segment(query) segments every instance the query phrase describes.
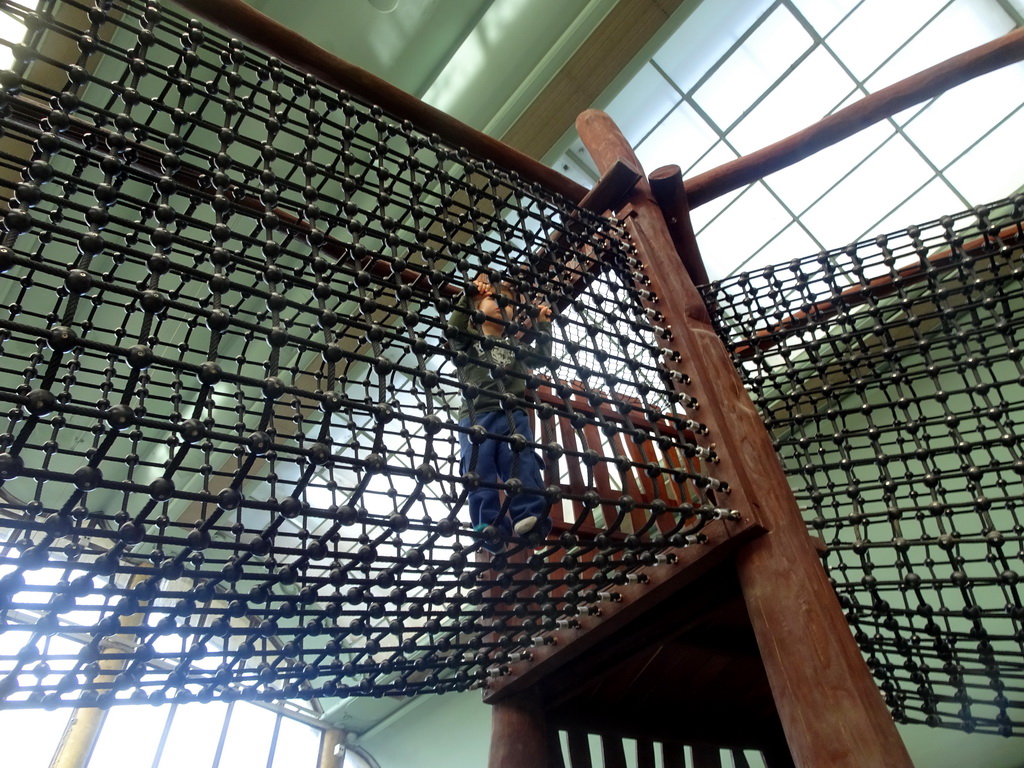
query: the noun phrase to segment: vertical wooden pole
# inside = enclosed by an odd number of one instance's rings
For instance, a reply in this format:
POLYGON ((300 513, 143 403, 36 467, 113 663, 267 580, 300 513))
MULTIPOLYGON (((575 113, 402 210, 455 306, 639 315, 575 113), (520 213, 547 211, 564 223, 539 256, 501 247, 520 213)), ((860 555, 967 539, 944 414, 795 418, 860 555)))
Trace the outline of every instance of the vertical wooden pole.
POLYGON ((326 728, 323 733, 318 768, 342 768, 345 761, 345 733, 338 728, 326 728))
POLYGON ((662 749, 663 765, 667 768, 686 768, 685 746, 677 743, 662 743, 662 749))
POLYGON ((549 734, 540 697, 533 691, 528 691, 492 705, 492 728, 488 768, 546 768, 549 764, 549 734))
MULTIPOLYGON (((627 201, 625 226, 637 250, 640 267, 658 301, 647 306, 662 313, 673 334, 664 345, 680 355, 681 364, 694 381, 686 390, 700 401, 699 417, 708 427, 723 459, 714 472, 730 484, 729 506, 753 515, 769 532, 741 549, 736 562, 744 597, 793 760, 798 768, 876 768, 908 768, 913 765, 853 638, 813 547, 769 436, 724 347, 713 328, 705 304, 685 271, 649 185, 641 180, 627 201)), ((587 111, 577 121, 577 129, 600 171, 621 160, 641 170, 631 147, 608 116, 598 111, 587 111)))
POLYGON ((637 740, 637 768, 655 768, 656 766, 654 743, 648 740, 637 740))
POLYGON ((703 745, 695 745, 691 747, 694 768, 722 768, 720 749, 703 745))
POLYGON ((621 737, 616 735, 604 734, 601 737, 604 768, 626 768, 627 764, 625 754, 624 745, 621 737))
POLYGON ((96 708, 80 708, 73 711, 49 768, 84 768, 92 752, 106 718, 107 711, 96 708))
POLYGON ((567 732, 568 742, 568 748, 570 760, 570 768, 592 768, 592 762, 589 739, 586 732, 575 730, 571 730, 567 732))

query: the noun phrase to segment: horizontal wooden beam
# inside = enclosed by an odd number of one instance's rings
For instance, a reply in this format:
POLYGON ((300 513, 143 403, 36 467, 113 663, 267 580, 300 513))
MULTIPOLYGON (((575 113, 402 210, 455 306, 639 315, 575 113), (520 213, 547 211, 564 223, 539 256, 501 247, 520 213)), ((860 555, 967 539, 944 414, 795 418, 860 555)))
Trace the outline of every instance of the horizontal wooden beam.
POLYGON ((921 72, 869 95, 807 128, 769 146, 692 178, 686 181, 687 198, 691 209, 749 184, 806 158, 855 134, 869 126, 975 78, 1024 59, 1024 29, 1018 29, 1000 38, 948 59, 921 72))
MULTIPOLYGON (((325 84, 344 90, 381 108, 396 118, 410 121, 419 129, 427 133, 435 133, 445 141, 457 147, 462 147, 483 158, 492 160, 505 170, 511 171, 575 202, 581 201, 587 191, 584 187, 551 168, 431 106, 374 75, 332 54, 267 16, 257 11, 242 0, 176 0, 177 4, 189 12, 208 21, 302 71, 313 75, 325 84)), ((333 23, 344 23, 343 19, 336 19, 333 23)))

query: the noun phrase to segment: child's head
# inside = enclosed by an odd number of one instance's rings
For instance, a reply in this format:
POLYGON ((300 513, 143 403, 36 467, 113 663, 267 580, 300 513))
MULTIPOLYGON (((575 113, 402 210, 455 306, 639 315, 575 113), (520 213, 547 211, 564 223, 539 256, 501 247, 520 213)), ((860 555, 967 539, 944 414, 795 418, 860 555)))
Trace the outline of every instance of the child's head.
MULTIPOLYGON (((517 304, 522 304, 522 298, 514 284, 507 280, 498 278, 495 274, 494 281, 487 272, 480 272, 474 281, 477 289, 477 293, 474 299, 475 307, 492 320, 510 322, 514 317, 517 304)), ((481 326, 483 331, 488 335, 500 335, 504 333, 506 327, 499 322, 485 321, 481 326)))

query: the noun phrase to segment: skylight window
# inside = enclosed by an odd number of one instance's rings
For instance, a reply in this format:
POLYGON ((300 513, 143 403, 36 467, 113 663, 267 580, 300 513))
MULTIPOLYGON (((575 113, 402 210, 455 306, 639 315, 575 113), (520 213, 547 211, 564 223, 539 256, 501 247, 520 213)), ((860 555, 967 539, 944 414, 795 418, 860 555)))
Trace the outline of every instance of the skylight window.
POLYGON ((13 46, 20 44, 23 40, 27 29, 21 20, 25 13, 36 8, 39 0, 20 0, 16 3, 4 3, 13 7, 8 10, 0 10, 0 70, 10 69, 14 62, 13 46))
MULTIPOLYGON (((870 94, 964 51, 993 40, 1024 24, 1023 0, 931 0, 894 4, 885 0, 705 0, 617 95, 611 96, 604 108, 623 130, 647 173, 667 164, 680 165, 686 179, 764 147, 805 128, 870 94)), ((735 192, 693 210, 693 221, 704 260, 716 277, 833 248, 1011 195, 1024 186, 1024 159, 1017 147, 1024 125, 1024 64, 1016 64, 976 79, 869 128, 837 145, 755 183, 748 193, 735 192)), ((578 146, 558 163, 595 175, 578 146)))

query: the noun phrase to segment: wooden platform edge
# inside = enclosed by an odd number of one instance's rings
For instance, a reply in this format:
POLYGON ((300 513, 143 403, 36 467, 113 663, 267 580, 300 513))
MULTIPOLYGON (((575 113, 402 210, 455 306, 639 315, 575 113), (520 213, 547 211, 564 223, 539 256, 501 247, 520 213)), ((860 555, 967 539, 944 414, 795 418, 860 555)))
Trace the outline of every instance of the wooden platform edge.
POLYGON ((739 550, 742 545, 765 533, 765 529, 748 516, 739 521, 719 520, 710 522, 703 531, 707 538, 706 542, 679 549, 670 549, 677 557, 677 562, 643 569, 647 582, 609 588, 621 596, 619 601, 601 603, 600 615, 578 617, 579 628, 555 631, 552 635, 556 644, 537 647, 530 652, 532 659, 511 664, 509 674, 492 681, 483 693, 483 701, 488 704, 495 704, 532 687, 545 677, 624 628, 634 619, 661 603, 739 550))

